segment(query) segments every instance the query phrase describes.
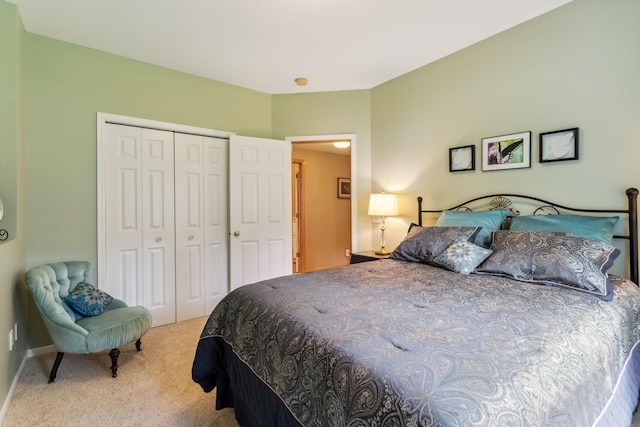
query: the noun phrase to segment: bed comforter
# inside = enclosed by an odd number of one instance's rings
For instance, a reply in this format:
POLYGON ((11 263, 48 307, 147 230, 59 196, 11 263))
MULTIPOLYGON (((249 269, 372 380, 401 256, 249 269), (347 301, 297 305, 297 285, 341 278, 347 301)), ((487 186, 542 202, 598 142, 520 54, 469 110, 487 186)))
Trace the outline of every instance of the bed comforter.
MULTIPOLYGON (((260 282, 234 290, 214 309, 201 335, 193 366, 193 377, 207 392, 218 386, 218 407, 233 406, 233 399, 220 393, 252 393, 241 389, 240 371, 249 372, 275 394, 296 421, 307 426, 592 426, 606 410, 620 376, 639 337, 640 290, 631 282, 613 275, 614 299, 609 302, 567 289, 524 283, 501 277, 459 274, 422 264, 391 260, 383 260, 260 282), (242 369, 231 368, 230 359, 235 357, 242 369)), ((631 400, 637 397, 637 382, 631 385, 631 400)), ((630 420, 630 412, 621 419, 630 420)))

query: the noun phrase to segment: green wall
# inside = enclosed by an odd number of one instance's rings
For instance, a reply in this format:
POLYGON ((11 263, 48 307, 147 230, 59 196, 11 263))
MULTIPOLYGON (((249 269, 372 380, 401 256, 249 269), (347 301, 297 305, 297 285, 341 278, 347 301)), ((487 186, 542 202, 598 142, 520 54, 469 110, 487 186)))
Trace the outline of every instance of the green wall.
POLYGON ((569 205, 588 207, 625 207, 624 189, 631 186, 640 187, 640 33, 640 3, 636 0, 576 0, 571 3, 422 68, 372 89, 372 165, 374 185, 379 182, 404 194, 399 204, 404 216, 388 222, 390 247, 396 245, 405 233, 407 223, 416 219, 415 196, 423 195, 427 207, 443 208, 476 195, 497 192, 523 192, 569 205), (532 130, 532 167, 528 169, 482 172, 480 164, 480 138, 532 130), (580 127, 580 159, 575 161, 539 164, 538 133, 580 127), (448 168, 448 147, 476 144, 476 171, 449 173, 448 168))
POLYGON ((368 250, 371 246, 371 222, 367 214, 369 194, 371 190, 371 98, 369 90, 355 90, 351 91, 274 95, 272 97, 272 122, 273 138, 283 139, 287 137, 341 134, 356 133, 356 145, 351 149, 357 163, 355 169, 351 171, 353 181, 357 186, 357 216, 356 245, 359 250, 368 250))
MULTIPOLYGON (((81 259, 97 264, 96 159, 96 112, 103 112, 215 129, 251 136, 267 137, 271 135, 271 100, 270 95, 182 73, 67 43, 26 33, 26 54, 28 138, 28 158, 27 267, 54 261, 81 259)), ((31 344, 35 347, 50 343, 48 335, 40 328, 38 314, 34 313, 34 325, 31 344)))
POLYGON ((20 280, 25 270, 25 247, 26 243, 24 215, 25 209, 25 162, 24 63, 24 31, 20 18, 14 5, 0 0, 0 194, 6 210, 5 217, 0 223, 0 227, 9 231, 11 239, 0 243, 0 405, 4 403, 27 347, 25 320, 23 314, 27 310, 24 306, 24 286, 20 286, 20 280), (16 321, 18 325, 18 340, 12 351, 9 351, 8 334, 16 321))

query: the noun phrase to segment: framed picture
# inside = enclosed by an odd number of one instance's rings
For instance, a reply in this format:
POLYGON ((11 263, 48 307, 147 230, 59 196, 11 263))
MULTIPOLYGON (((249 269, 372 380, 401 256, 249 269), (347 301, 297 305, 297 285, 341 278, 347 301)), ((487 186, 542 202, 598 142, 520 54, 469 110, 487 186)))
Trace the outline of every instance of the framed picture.
POLYGON ((475 145, 469 145, 467 146, 455 147, 449 149, 449 171, 451 172, 475 170, 475 145))
POLYGON ((573 128, 569 129, 542 133, 539 134, 539 157, 540 163, 561 161, 570 160, 577 160, 579 152, 579 128, 573 128))
POLYGON ((523 168, 527 168, 531 166, 530 152, 531 150, 531 131, 486 138, 482 138, 482 170, 486 171, 510 169, 523 168))
POLYGON ((340 198, 348 199, 351 197, 351 193, 350 178, 337 178, 338 189, 337 193, 337 197, 340 198))

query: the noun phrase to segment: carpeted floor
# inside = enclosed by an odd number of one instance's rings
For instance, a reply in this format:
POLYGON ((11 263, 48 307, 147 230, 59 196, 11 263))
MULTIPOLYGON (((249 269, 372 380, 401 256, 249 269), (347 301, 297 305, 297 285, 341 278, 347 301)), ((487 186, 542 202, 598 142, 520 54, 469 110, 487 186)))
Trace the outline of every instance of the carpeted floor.
POLYGON ((55 353, 32 357, 27 361, 3 423, 4 427, 31 426, 77 426, 100 425, 139 426, 238 426, 232 409, 215 411, 215 391, 207 394, 191 378, 191 367, 198 339, 207 318, 203 317, 170 325, 153 328, 142 338, 142 352, 136 352, 134 343, 120 348, 118 378, 111 378, 108 351, 91 355, 65 354, 53 384, 47 383, 50 370, 55 358, 55 353))

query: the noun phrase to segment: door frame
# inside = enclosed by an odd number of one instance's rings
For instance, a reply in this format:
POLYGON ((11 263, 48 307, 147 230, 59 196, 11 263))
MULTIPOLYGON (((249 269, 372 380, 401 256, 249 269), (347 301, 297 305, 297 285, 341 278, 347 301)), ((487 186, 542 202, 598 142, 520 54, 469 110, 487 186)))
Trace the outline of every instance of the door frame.
MULTIPOLYGON (((297 159, 292 158, 292 164, 297 164, 298 166, 299 176, 296 184, 298 187, 297 191, 298 195, 298 211, 299 215, 298 220, 298 247, 300 255, 298 258, 299 260, 299 273, 303 273, 306 272, 306 251, 302 249, 305 247, 305 192, 301 191, 304 181, 304 168, 305 160, 297 159)), ((293 175, 291 180, 294 180, 293 175)), ((293 199, 293 193, 292 195, 292 201, 293 199)))
POLYGON ((220 138, 228 138, 235 133, 192 126, 133 117, 113 114, 109 113, 97 112, 97 145, 96 164, 97 170, 96 174, 97 184, 97 265, 95 266, 97 277, 96 283, 99 288, 105 279, 105 271, 100 267, 105 266, 106 258, 106 236, 105 217, 104 213, 107 205, 106 194, 105 169, 106 171, 106 143, 103 137, 104 126, 108 123, 121 125, 163 130, 175 132, 220 138))
POLYGON ((297 136, 286 137, 285 140, 291 143, 296 142, 328 142, 338 140, 349 140, 351 144, 350 146, 351 188, 350 207, 351 211, 351 252, 358 252, 358 240, 357 236, 358 230, 358 220, 357 209, 358 193, 357 195, 358 180, 356 154, 356 134, 333 134, 331 135, 297 136))

